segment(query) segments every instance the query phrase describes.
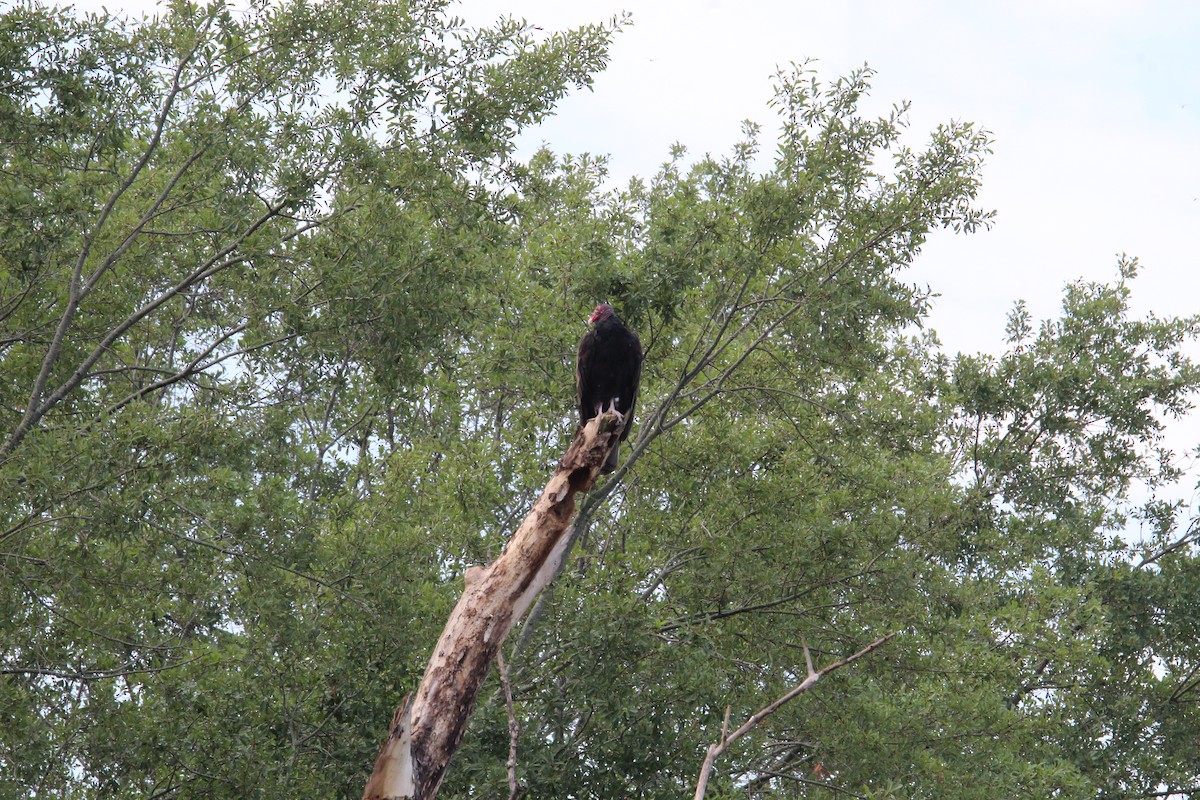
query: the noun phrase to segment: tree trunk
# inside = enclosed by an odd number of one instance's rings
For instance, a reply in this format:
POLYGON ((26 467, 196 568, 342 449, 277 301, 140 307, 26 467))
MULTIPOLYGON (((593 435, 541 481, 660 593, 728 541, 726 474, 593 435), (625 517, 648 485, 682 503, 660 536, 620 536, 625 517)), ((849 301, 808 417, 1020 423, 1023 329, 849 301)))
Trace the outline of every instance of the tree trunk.
POLYGON ((539 592, 553 579, 570 538, 569 529, 575 510, 575 493, 589 491, 610 449, 617 444, 622 425, 615 412, 597 416, 578 429, 572 443, 538 500, 494 563, 466 570, 464 591, 449 618, 417 691, 407 695, 395 714, 364 791, 363 800, 429 800, 435 797, 450 759, 459 746, 482 683, 509 630, 521 618, 539 592))

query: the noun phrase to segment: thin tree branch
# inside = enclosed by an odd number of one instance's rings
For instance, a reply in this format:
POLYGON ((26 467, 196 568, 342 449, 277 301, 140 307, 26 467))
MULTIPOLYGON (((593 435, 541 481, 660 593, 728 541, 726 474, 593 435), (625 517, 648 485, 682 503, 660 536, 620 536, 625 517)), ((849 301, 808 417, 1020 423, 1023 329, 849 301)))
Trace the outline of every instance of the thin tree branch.
POLYGON ((807 644, 804 645, 807 674, 805 680, 770 704, 754 714, 742 726, 727 736, 723 725, 721 740, 708 748, 697 783, 694 800, 703 800, 712 768, 716 758, 726 752, 730 745, 742 737, 785 704, 808 690, 822 677, 867 655, 897 635, 895 632, 876 640, 852 655, 832 663, 819 670, 814 670, 807 644))
POLYGON ((508 718, 510 743, 508 759, 506 763, 510 793, 509 800, 517 800, 520 793, 520 786, 516 776, 517 754, 519 735, 519 729, 516 717, 512 692, 507 665, 503 656, 503 649, 497 651, 497 666, 505 698, 506 709, 508 718))
POLYGON ((46 411, 42 399, 52 371, 61 353, 66 337, 86 291, 82 281, 83 270, 91 250, 118 201, 133 184, 158 148, 172 108, 181 89, 180 75, 199 49, 202 39, 198 37, 195 46, 181 58, 174 71, 171 86, 163 100, 152 135, 141 157, 122 183, 108 198, 95 224, 85 237, 72 272, 67 303, 30 394, 24 416, 0 448, 0 458, 9 455, 46 411))
POLYGON ((201 660, 207 654, 202 654, 189 659, 156 667, 137 668, 132 666, 113 670, 93 670, 71 671, 46 667, 14 665, 10 666, 0 666, 0 675, 25 675, 58 678, 68 680, 84 682, 142 674, 152 674, 179 668, 201 660))
POLYGON ((798 775, 794 775, 775 771, 766 770, 756 773, 767 778, 774 777, 816 787, 830 791, 836 794, 843 794, 861 800, 866 800, 866 796, 843 788, 831 783, 809 779, 798 775))
POLYGON ((1200 541, 1200 525, 1194 520, 1187 532, 1172 542, 1166 545, 1159 550, 1152 553, 1145 553, 1133 569, 1140 569, 1157 561, 1164 556, 1184 548, 1193 543, 1200 541))
POLYGON ((201 374, 224 361, 295 338, 299 334, 289 334, 245 348, 240 348, 203 363, 199 363, 220 346, 223 342, 245 330, 250 323, 246 322, 220 336, 207 348, 181 370, 133 392, 104 411, 103 416, 109 416, 129 404, 152 392, 165 388, 195 375, 201 374))
MULTIPOLYGON (((284 204, 271 206, 242 233, 176 284, 132 313, 124 320, 112 328, 58 388, 35 408, 31 404, 23 418, 0 449, 0 460, 10 455, 39 420, 88 377, 90 370, 122 335, 168 301, 195 285, 225 269, 242 262, 245 258, 233 254, 246 240, 278 215, 284 204)), ((279 239, 285 242, 329 220, 328 216, 307 221, 279 239)), ((44 389, 44 384, 31 399, 36 402, 44 389)), ((61 341, 56 345, 61 349, 61 341)))

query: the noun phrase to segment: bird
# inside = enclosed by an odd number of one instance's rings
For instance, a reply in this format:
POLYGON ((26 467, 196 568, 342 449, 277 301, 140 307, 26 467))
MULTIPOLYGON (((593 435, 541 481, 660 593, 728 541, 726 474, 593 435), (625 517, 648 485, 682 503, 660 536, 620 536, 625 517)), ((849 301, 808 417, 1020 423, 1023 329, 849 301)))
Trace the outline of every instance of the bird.
MULTIPOLYGON (((643 363, 643 350, 638 336, 621 321, 609 303, 602 303, 596 306, 588 321, 590 327, 579 342, 576 364, 577 401, 582 424, 607 411, 615 411, 625 424, 619 441, 625 441, 630 432, 643 363)), ((619 442, 611 450, 601 470, 601 474, 611 474, 618 466, 619 442)))

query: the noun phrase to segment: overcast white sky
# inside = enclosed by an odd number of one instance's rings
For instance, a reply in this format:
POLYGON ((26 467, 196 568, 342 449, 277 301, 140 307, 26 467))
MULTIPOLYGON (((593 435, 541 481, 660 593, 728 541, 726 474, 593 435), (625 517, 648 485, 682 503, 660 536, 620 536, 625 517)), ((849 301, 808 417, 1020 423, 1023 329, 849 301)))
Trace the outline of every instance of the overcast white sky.
MULTIPOLYGON (((457 12, 470 23, 486 24, 507 13, 553 30, 631 12, 634 23, 617 37, 609 68, 597 78, 593 92, 575 94, 527 141, 530 150, 543 141, 557 152, 609 154, 615 179, 651 175, 666 158, 671 144, 680 141, 694 155, 727 153, 740 136, 742 119, 763 123, 766 148, 775 114, 767 106, 775 67, 812 58, 821 78, 830 80, 866 63, 877 71, 872 98, 881 114, 899 100, 911 100, 910 122, 922 140, 940 121, 972 120, 993 132, 995 151, 985 170, 981 204, 998 212, 993 229, 966 236, 940 233, 929 240, 909 276, 938 292, 930 321, 948 352, 1001 352, 1005 318, 1016 299, 1026 299, 1035 319, 1056 316, 1065 284, 1080 278, 1107 282, 1115 277, 1118 253, 1139 257, 1143 266, 1132 296, 1136 311, 1180 315, 1200 314, 1200 261, 1195 240, 1200 232, 1200 2, 1140 0, 1009 0, 997 4, 957 0, 664 0, 462 0, 457 12)), ((1192 451, 1200 441, 1200 411, 1169 425, 1168 442, 1178 453, 1192 451)), ((1200 504, 1200 461, 1191 461, 1191 476, 1172 492, 1195 513, 1200 504)))
MULTIPOLYGON (((1064 285, 1077 278, 1110 280, 1120 252, 1140 257, 1144 269, 1133 289, 1136 309, 1183 316, 1200 312, 1200 267, 1195 240, 1200 230, 1200 3, 1183 0, 1007 0, 1001 3, 917 0, 462 0, 452 10, 471 24, 488 25, 504 14, 524 18, 548 30, 601 21, 628 10, 634 23, 617 36, 609 68, 597 78, 593 92, 580 92, 562 102, 559 113, 525 139, 527 153, 543 142, 559 153, 607 154, 615 181, 652 174, 678 141, 695 156, 726 153, 739 137, 742 119, 764 124, 764 147, 769 147, 774 114, 767 106, 775 67, 811 58, 822 79, 832 79, 866 63, 877 71, 873 100, 881 114, 896 101, 911 100, 912 131, 922 138, 940 122, 956 119, 974 121, 992 131, 995 151, 985 171, 981 203, 999 212, 992 230, 968 236, 935 235, 909 275, 939 293, 930 321, 949 352, 1000 351, 1006 314, 1017 299, 1026 299, 1036 319, 1056 315, 1064 285)), ((1176 446, 1189 450, 1200 438, 1200 419, 1187 439, 1176 446)), ((153 9, 154 0, 137 0, 124 11, 153 9)), ((83 8, 98 8, 104 0, 78 0, 83 8)))
POLYGON ((873 99, 881 113, 897 100, 910 100, 912 129, 922 135, 948 119, 973 120, 992 131, 996 146, 985 173, 982 203, 998 212, 993 230, 964 237, 938 235, 926 247, 911 275, 940 293, 931 322, 950 352, 1000 349, 1006 312, 1019 297, 1028 300, 1036 318, 1055 314, 1064 284, 1079 277, 1104 280, 1114 276, 1118 252, 1138 256, 1144 265, 1133 296, 1138 308, 1178 314, 1200 313, 1200 262, 1194 242, 1200 222, 1200 3, 1048 0, 998 3, 805 0, 590 0, 585 4, 548 0, 463 0, 456 13, 481 25, 507 13, 554 30, 631 11, 633 24, 618 36, 609 67, 593 89, 565 100, 558 115, 531 136, 530 147, 543 140, 558 152, 610 154, 614 176, 651 175, 677 141, 694 155, 726 153, 738 138, 744 118, 772 126, 771 76, 777 66, 812 58, 821 78, 834 78, 866 63, 877 70, 873 99))
MULTIPOLYGON (((550 30, 606 20, 628 10, 634 23, 617 36, 609 68, 597 78, 593 92, 580 92, 564 100, 557 115, 525 138, 527 153, 543 142, 557 152, 607 154, 615 181, 652 175, 678 141, 694 156, 727 153, 739 137, 743 119, 764 124, 763 148, 769 152, 775 115, 767 106, 775 67, 812 58, 821 79, 833 79, 867 63, 877 71, 872 101, 881 114, 899 100, 911 100, 911 131, 921 139, 941 121, 972 120, 993 132, 995 151, 985 171, 981 204, 999 212, 992 230, 968 236, 935 235, 909 275, 938 293, 931 320, 949 353, 1000 350, 1006 314, 1018 298, 1027 300, 1036 319, 1056 314, 1064 284, 1078 278, 1111 279, 1119 252, 1139 257, 1144 267, 1133 292, 1137 309, 1183 315, 1200 312, 1200 262, 1194 240, 1200 231, 1200 3, 1183 0, 1008 0, 1002 3, 916 0, 461 0, 451 10, 471 24, 488 25, 503 15, 516 16, 550 30)), ((154 9, 156 0, 75 0, 81 8, 141 13, 154 9)))

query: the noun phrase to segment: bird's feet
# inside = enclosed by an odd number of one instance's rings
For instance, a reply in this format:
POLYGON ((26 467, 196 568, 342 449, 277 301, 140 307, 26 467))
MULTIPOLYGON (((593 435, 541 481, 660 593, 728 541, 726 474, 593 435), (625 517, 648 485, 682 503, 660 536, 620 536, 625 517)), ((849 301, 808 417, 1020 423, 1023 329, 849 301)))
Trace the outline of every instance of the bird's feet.
POLYGON ((624 425, 625 419, 625 415, 616 409, 616 405, 618 398, 614 397, 610 402, 609 407, 606 411, 616 414, 620 423, 624 425))

